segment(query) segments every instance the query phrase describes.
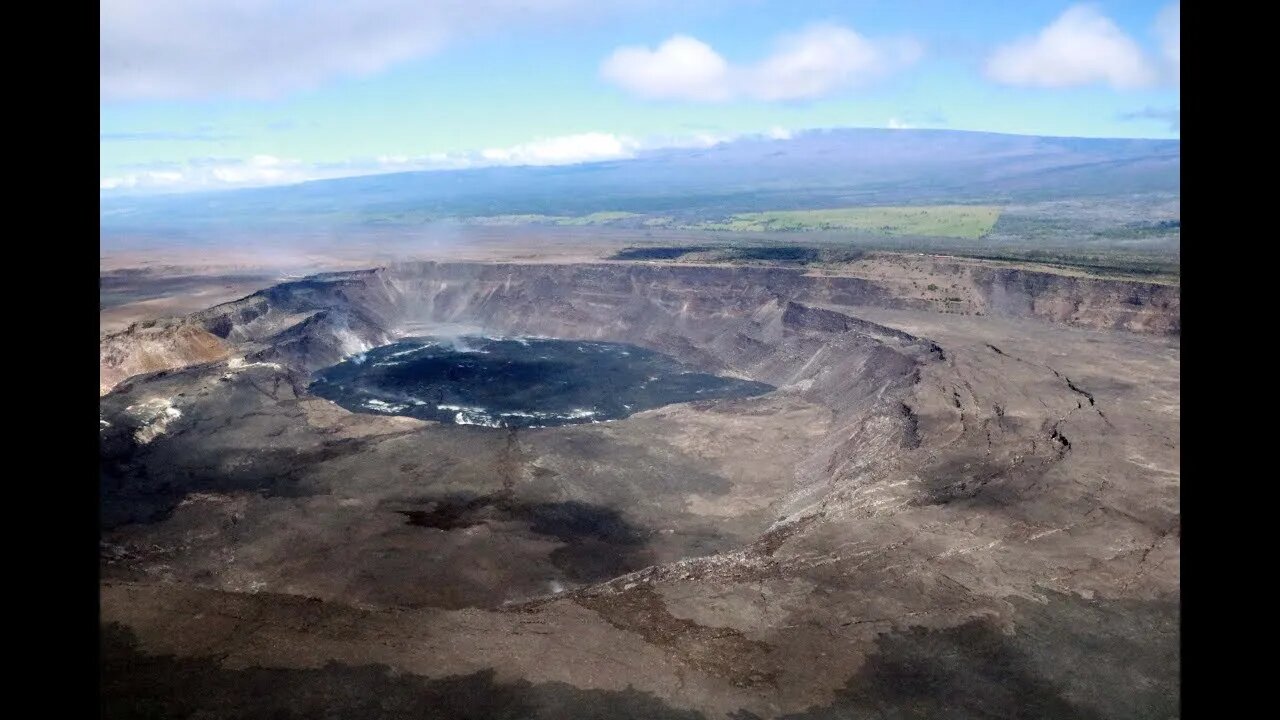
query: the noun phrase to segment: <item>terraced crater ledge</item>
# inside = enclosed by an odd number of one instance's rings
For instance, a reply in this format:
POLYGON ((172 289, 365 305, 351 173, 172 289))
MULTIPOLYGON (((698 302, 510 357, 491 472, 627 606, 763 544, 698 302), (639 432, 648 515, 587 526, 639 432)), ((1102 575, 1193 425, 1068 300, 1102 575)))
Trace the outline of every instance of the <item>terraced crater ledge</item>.
POLYGON ((1178 289, 1172 286, 1001 269, 970 270, 965 285, 981 314, 948 315, 889 281, 766 268, 632 264, 413 263, 292 281, 186 317, 144 325, 104 338, 101 410, 102 591, 107 685, 114 703, 140 698, 169 714, 198 706, 213 718, 334 711, 346 716, 695 717, 856 717, 902 707, 930 716, 1129 717, 1176 714, 1178 690, 1178 289), (526 338, 625 344, 666 355, 698 372, 769 386, 765 393, 663 404, 606 422, 537 427, 483 427, 387 413, 351 412, 313 392, 319 372, 378 348, 422 336, 526 338), (201 683, 218 688, 213 706, 197 700, 201 683), (262 683, 281 689, 258 705, 262 683))

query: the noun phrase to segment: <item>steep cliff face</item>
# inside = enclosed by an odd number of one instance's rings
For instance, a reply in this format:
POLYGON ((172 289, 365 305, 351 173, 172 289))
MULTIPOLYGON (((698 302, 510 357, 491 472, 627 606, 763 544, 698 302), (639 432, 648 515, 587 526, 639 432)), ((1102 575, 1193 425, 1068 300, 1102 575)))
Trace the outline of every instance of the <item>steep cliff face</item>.
POLYGON ((213 361, 227 356, 229 346, 223 339, 211 333, 198 323, 180 320, 136 324, 125 331, 104 337, 100 344, 100 394, 105 394, 126 378, 134 375, 213 361))
POLYGON ((260 359, 291 361, 312 370, 411 330, 420 323, 453 323, 506 332, 641 342, 686 359, 728 370, 751 354, 753 338, 721 338, 713 351, 690 339, 715 327, 754 315, 767 305, 782 309, 787 302, 847 309, 868 306, 1033 318, 1076 326, 1157 334, 1177 334, 1180 327, 1180 291, 1174 286, 980 266, 933 266, 946 283, 935 300, 909 286, 923 282, 892 282, 883 278, 818 275, 782 268, 616 264, 562 264, 413 263, 375 270, 321 275, 269 288, 246 298, 176 320, 136 326, 103 340, 102 392, 130 375, 209 361, 224 353, 228 344, 270 345, 253 350, 260 359), (682 331, 672 333, 668 318, 682 331))
MULTIPOLYGON (((1045 717, 1142 717, 1177 695, 1176 652, 1164 644, 1176 624, 1178 521, 1175 391, 1132 375, 1177 376, 1161 353, 1128 347, 1164 343, 1068 331, 1054 323, 996 323, 985 317, 941 317, 927 298, 906 297, 874 279, 821 277, 763 268, 425 263, 308 278, 188 317, 173 326, 217 339, 231 358, 135 378, 101 399, 105 617, 130 627, 153 652, 234 654, 238 667, 324 667, 328 659, 358 657, 411 674, 441 678, 494 667, 501 675, 585 687, 635 688, 712 716, 774 717, 817 707, 842 717, 920 705, 911 680, 923 671, 949 692, 978 692, 967 717, 1016 716, 1039 691, 1077 703, 1045 717), (779 389, 758 398, 673 405, 608 423, 509 432, 344 411, 307 392, 310 371, 400 336, 422 333, 523 334, 630 342, 667 352, 702 368, 768 382, 779 389), (193 639, 191 618, 242 600, 262 604, 228 621, 238 632, 193 639), (857 316, 869 306, 916 319, 896 330, 857 316), (316 618, 300 629, 292 603, 301 595, 316 618), (1009 667, 1039 673, 1010 694, 1009 667), (886 658, 881 642, 908 643, 905 659, 886 658), (1082 686, 1079 656, 1099 666, 1082 686), (1172 658, 1172 663, 1134 664, 1134 656, 1172 658), (979 658, 955 657, 954 648, 978 647, 979 658), (866 706, 843 707, 843 688, 866 706)), ((1020 317, 1159 326, 1161 290, 1138 296, 1150 321, 1092 312, 1112 301, 1104 283, 1057 283, 1012 273, 971 284, 974 299, 1020 317)))
MULTIPOLYGON (((299 379, 340 359, 412 333, 526 335, 627 342, 655 349, 706 370, 770 383, 830 413, 831 428, 807 448, 795 492, 778 506, 791 515, 828 501, 833 488, 844 487, 919 445, 935 409, 948 415, 962 404, 958 391, 921 383, 921 377, 946 372, 929 369, 946 364, 946 354, 937 344, 833 310, 851 306, 910 307, 914 303, 894 297, 873 282, 856 278, 820 278, 780 269, 589 264, 565 265, 446 264, 420 263, 369 271, 329 274, 279 286, 189 318, 191 332, 217 337, 246 362, 281 368, 299 379), (867 447, 880 447, 873 463, 863 455, 867 447)), ((969 462, 970 473, 1006 474, 1019 463, 1032 473, 1054 457, 1052 432, 1035 428, 1036 444, 1020 432, 1009 439, 1012 449, 993 456, 991 430, 963 424, 961 446, 985 445, 985 453, 969 462)), ((1042 407, 1051 397, 1073 405, 1076 398, 1065 385, 1039 397, 1042 407)), ((1012 275, 991 287, 1014 286, 1020 281, 1012 275)))
MULTIPOLYGON (((942 306, 881 278, 808 274, 801 270, 785 268, 619 264, 540 264, 414 263, 379 270, 337 274, 276 286, 242 303, 211 310, 201 318, 217 334, 219 323, 239 324, 265 302, 276 312, 295 312, 305 307, 354 305, 374 314, 369 320, 385 323, 410 320, 513 319, 518 307, 529 311, 529 316, 554 317, 571 324, 574 314, 560 311, 601 306, 643 308, 646 304, 683 313, 707 311, 731 313, 749 309, 767 297, 825 306, 936 309, 942 306)), ((959 276, 970 309, 1011 317, 1031 317, 1088 328, 1115 329, 1154 334, 1176 334, 1179 328, 1180 292, 1177 286, 988 266, 933 263, 939 277, 959 276)))
POLYGON ((1014 269, 989 269, 975 273, 974 283, 991 314, 1015 317, 1029 317, 1080 327, 1121 330, 1158 335, 1177 335, 1180 331, 1180 288, 1172 285, 1071 276, 1014 269))
MULTIPOLYGON (((797 401, 826 410, 833 429, 804 451, 814 468, 837 467, 851 451, 850 438, 872 418, 880 418, 875 434, 897 441, 910 434, 911 418, 899 398, 916 383, 918 364, 938 361, 943 354, 937 346, 909 335, 791 299, 798 296, 895 302, 868 283, 853 281, 808 288, 809 280, 798 273, 764 269, 680 268, 610 265, 506 265, 425 263, 364 272, 333 274, 282 285, 190 317, 182 328, 217 339, 239 366, 275 368, 297 395, 311 372, 399 337, 416 333, 526 335, 633 343, 661 351, 702 369, 765 382, 782 388, 797 401)), ((171 397, 192 381, 180 374, 173 380, 140 378, 148 396, 171 397)), ((127 418, 140 417, 133 390, 106 404, 127 418)), ((796 513, 814 501, 798 497, 784 506, 796 513)), ((214 365, 208 372, 233 378, 237 368, 214 365)), ((126 435, 133 430, 129 420, 118 430, 126 435)), ((209 374, 193 367, 193 378, 209 374)), ((149 478, 169 471, 157 467, 149 478)), ((830 478, 824 470, 814 478, 830 478)))
MULTIPOLYGON (((652 309, 686 315, 740 314, 770 299, 825 306, 936 309, 938 304, 880 279, 808 274, 800 270, 780 268, 606 264, 543 264, 417 263, 370 271, 336 274, 280 285, 240 302, 214 308, 195 319, 222 337, 226 327, 238 328, 238 340, 256 337, 245 321, 260 317, 264 306, 279 315, 312 309, 359 307, 369 322, 385 326, 416 321, 555 322, 567 328, 590 321, 595 333, 602 333, 598 308, 625 312, 604 326, 618 323, 652 309)), ((1085 327, 1174 335, 1179 329, 1180 295, 1176 286, 1066 275, 1009 268, 963 268, 962 280, 970 309, 1013 317, 1029 317, 1085 327)), ((940 273, 962 274, 961 267, 939 269, 940 273)))
MULTIPOLYGON (((1059 420, 1081 405, 1076 393, 1063 381, 1029 394, 1001 379, 1013 375, 1013 361, 996 354, 986 362, 998 365, 982 382, 1004 388, 1002 401, 977 396, 954 377, 943 349, 926 340, 856 318, 848 309, 864 306, 929 310, 929 303, 896 295, 866 278, 819 277, 777 268, 684 267, 610 264, 532 265, 464 263, 414 263, 376 270, 325 275, 279 286, 191 318, 209 332, 233 342, 249 362, 276 363, 302 375, 400 336, 422 332, 473 332, 629 342, 656 349, 705 369, 771 383, 831 412, 831 431, 813 445, 797 476, 807 479, 786 506, 793 512, 830 500, 830 492, 872 472, 864 449, 878 446, 877 468, 920 445, 938 422, 955 429, 925 443, 968 458, 961 473, 949 458, 929 472, 940 477, 931 498, 965 497, 993 477, 1034 478, 1068 447, 1050 419, 1011 432, 1000 448, 999 436, 1013 427, 1015 402, 1024 402, 1030 418, 1051 407, 1059 420)), ((1177 297, 1167 287, 1001 269, 972 277, 984 307, 993 313, 1158 332, 1177 330, 1177 297)))

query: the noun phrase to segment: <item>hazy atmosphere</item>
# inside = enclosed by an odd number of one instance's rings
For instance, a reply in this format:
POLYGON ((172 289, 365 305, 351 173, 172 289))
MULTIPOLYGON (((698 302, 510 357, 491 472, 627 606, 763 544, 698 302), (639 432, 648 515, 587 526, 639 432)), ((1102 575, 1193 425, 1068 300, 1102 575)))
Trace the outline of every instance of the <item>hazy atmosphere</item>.
POLYGON ((330 2, 185 0, 165 4, 103 0, 101 40, 101 187, 104 193, 185 191, 250 186, 402 170, 575 163, 626 158, 664 147, 703 147, 742 136, 786 137, 815 127, 932 128, 1059 136, 1178 138, 1179 125, 1179 3, 1144 2, 1067 4, 1059 2, 787 2, 763 0, 548 0, 532 3, 507 0, 330 2))
POLYGON ((767 718, 1150 719, 1180 718, 1180 294, 1181 260, 1180 5, 1176 2, 649 0, 184 0, 100 2, 100 262, 99 689, 102 718, 280 719, 763 720, 767 718))

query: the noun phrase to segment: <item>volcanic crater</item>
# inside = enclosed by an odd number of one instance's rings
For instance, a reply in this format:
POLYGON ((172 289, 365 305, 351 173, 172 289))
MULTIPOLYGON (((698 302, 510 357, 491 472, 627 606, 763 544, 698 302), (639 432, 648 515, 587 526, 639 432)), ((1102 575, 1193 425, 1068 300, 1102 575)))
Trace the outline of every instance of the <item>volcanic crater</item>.
MULTIPOLYGON (((408 263, 374 270, 316 275, 179 319, 142 324, 104 340, 104 378, 126 377, 101 397, 103 617, 115 626, 113 651, 217 665, 219 674, 254 668, 295 674, 291 710, 310 708, 325 688, 383 668, 428 684, 482 673, 548 717, 635 705, 648 717, 853 716, 877 707, 907 707, 924 686, 964 687, 955 704, 970 716, 1123 717, 1176 704, 1179 514, 1176 427, 1177 351, 1177 297, 1165 288, 1118 281, 995 273, 979 289, 985 317, 942 316, 880 283, 779 269, 625 264, 408 263), (528 407, 470 406, 438 388, 415 387, 401 399, 329 392, 395 354, 430 347, 420 338, 467 337, 514 363, 545 343, 637 353, 700 380, 631 404, 630 384, 588 408, 576 396, 532 419, 528 407), (167 337, 171 367, 137 374, 136 349, 167 337), (968 659, 943 651, 963 635, 968 659), (1151 375, 1172 381, 1141 386, 1132 379, 1151 375)), ((227 675, 229 695, 253 688, 227 675)), ((489 364, 474 383, 495 383, 489 364)), ((607 377, 604 355, 591 366, 607 377)))

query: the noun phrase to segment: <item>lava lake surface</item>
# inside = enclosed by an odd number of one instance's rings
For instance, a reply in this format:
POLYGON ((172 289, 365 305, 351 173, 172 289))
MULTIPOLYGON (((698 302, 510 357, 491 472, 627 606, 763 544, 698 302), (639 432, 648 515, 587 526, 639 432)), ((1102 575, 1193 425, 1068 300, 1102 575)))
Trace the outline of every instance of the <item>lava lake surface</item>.
POLYGON ((623 418, 640 411, 680 402, 756 396, 776 389, 764 383, 699 372, 662 353, 629 344, 540 338, 436 337, 411 337, 357 355, 317 372, 309 390, 354 412, 397 415, 457 424, 525 428, 607 421, 623 418))

